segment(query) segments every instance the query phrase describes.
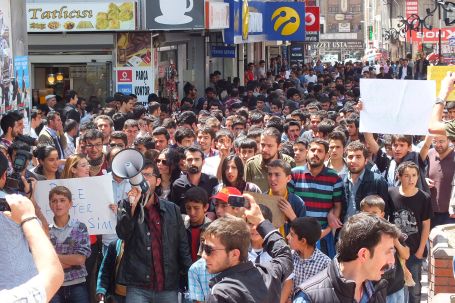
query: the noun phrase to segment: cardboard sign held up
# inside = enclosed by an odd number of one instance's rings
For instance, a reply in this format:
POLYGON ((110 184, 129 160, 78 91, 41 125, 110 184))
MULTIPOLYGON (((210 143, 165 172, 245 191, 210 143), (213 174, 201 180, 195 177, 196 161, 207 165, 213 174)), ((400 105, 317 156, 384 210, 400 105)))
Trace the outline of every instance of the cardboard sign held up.
MULTIPOLYGON (((439 95, 440 87, 441 89, 441 81, 444 79, 448 72, 455 72, 455 66, 428 66, 427 75, 427 79, 430 80, 435 80, 436 82, 436 93, 435 97, 439 95)), ((447 101, 455 101, 455 91, 452 91, 449 95, 447 99, 447 101)))
POLYGON ((275 227, 278 228, 282 227, 285 224, 286 220, 284 215, 281 211, 278 206, 278 201, 280 197, 276 196, 271 196, 266 194, 262 194, 250 192, 243 192, 250 195, 255 199, 256 203, 261 204, 266 206, 271 210, 273 218, 272 222, 275 227))

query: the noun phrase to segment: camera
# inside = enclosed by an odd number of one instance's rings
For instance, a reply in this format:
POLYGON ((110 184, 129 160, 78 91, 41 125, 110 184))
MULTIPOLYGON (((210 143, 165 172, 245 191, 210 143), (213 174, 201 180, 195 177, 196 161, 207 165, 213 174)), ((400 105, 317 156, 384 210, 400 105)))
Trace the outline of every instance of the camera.
POLYGON ((6 184, 6 188, 8 188, 14 190, 20 190, 18 191, 24 192, 24 185, 21 178, 21 173, 26 169, 27 161, 31 159, 31 155, 29 152, 22 150, 17 150, 16 153, 13 163, 13 172, 8 178, 7 176, 6 184))
POLYGON ((233 195, 229 195, 228 200, 228 205, 232 206, 233 207, 245 207, 246 201, 246 200, 243 196, 233 195))

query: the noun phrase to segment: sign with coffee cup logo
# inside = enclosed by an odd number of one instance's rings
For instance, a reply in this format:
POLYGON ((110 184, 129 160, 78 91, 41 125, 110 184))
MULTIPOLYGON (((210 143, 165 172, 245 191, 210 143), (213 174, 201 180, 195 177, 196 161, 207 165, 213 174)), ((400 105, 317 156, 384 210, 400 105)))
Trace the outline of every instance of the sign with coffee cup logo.
POLYGON ((204 12, 204 1, 200 0, 146 0, 146 25, 147 29, 158 30, 171 30, 194 29, 204 29, 205 25, 204 12))

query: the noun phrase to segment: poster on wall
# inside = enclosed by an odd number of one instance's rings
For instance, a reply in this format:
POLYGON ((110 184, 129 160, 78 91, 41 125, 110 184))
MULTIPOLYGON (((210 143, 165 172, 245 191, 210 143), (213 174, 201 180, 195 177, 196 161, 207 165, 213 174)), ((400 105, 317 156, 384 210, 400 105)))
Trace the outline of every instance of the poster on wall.
POLYGON ((30 108, 31 100, 31 90, 29 76, 29 60, 28 56, 17 56, 14 58, 14 62, 15 78, 18 85, 16 102, 18 109, 25 109, 30 108))
POLYGON ((117 49, 116 72, 116 91, 127 95, 134 94, 138 97, 138 101, 147 107, 148 95, 154 92, 155 75, 153 67, 152 48, 152 37, 150 32, 139 32, 133 33, 117 33, 117 49))
POLYGON ((10 0, 0 0, 0 114, 10 110, 15 109, 16 104, 13 103, 14 98, 13 98, 15 91, 17 92, 17 82, 13 79, 13 66, 11 32, 11 23, 10 0))
POLYGON ((204 14, 204 1, 198 0, 146 0, 146 25, 147 29, 158 30, 170 30, 193 29, 204 29, 205 25, 204 14))

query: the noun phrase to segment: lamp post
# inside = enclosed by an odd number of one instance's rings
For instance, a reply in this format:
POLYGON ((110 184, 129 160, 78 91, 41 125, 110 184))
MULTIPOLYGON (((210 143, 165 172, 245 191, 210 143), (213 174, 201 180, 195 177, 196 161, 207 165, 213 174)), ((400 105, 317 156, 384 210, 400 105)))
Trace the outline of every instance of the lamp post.
MULTIPOLYGON (((438 35, 438 55, 439 61, 441 64, 442 52, 442 11, 449 12, 453 12, 451 6, 455 8, 455 3, 448 1, 434 0, 435 5, 434 9, 427 8, 426 11, 427 15, 429 15, 433 16, 437 9, 438 13, 439 26, 438 35)), ((449 18, 445 18, 445 23, 447 26, 452 24, 455 23, 455 20, 450 21, 449 18)))

